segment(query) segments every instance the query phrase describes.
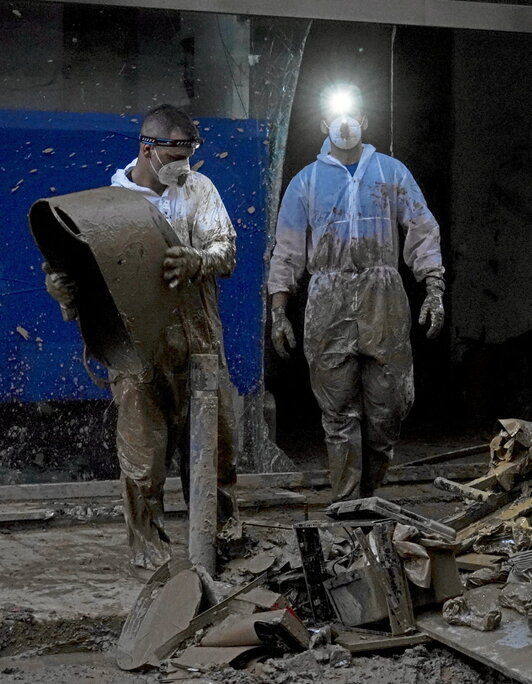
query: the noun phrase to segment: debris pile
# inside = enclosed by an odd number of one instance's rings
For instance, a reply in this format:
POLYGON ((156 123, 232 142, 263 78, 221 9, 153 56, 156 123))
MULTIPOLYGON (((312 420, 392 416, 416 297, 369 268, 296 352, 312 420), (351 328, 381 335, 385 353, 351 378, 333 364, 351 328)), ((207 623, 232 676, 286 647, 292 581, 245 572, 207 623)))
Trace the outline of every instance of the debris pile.
MULTIPOLYGON (((288 525, 256 521, 232 522, 218 534, 219 571, 214 579, 201 567, 174 560, 156 572, 146 584, 126 622, 119 644, 117 662, 122 669, 130 670, 149 665, 161 668, 162 682, 190 681, 227 666, 255 675, 258 681, 290 682, 289 662, 309 680, 320 680, 322 668, 347 669, 360 655, 413 646, 435 640, 455 648, 512 677, 520 670, 491 644, 491 654, 481 653, 482 647, 468 645, 468 635, 527 628, 519 643, 532 645, 532 633, 527 622, 532 621, 532 529, 529 524, 532 502, 526 481, 531 461, 532 423, 503 419, 501 432, 491 441, 491 461, 487 474, 465 485, 436 477, 435 486, 461 494, 465 510, 442 521, 430 519, 378 497, 333 503, 320 518, 288 525)), ((531 681, 524 672, 518 681, 531 681)))

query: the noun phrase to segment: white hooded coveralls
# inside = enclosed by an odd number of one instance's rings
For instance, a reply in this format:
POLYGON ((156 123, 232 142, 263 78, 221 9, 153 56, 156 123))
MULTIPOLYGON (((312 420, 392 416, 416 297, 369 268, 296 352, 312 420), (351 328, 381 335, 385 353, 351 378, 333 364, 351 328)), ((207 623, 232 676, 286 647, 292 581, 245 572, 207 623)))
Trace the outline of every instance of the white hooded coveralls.
MULTIPOLYGON (((183 434, 189 405, 188 368, 190 353, 217 353, 219 360, 218 423, 218 501, 220 518, 236 514, 232 492, 236 479, 236 439, 231 386, 224 352, 222 327, 219 315, 216 276, 230 276, 235 266, 235 231, 219 194, 212 182, 201 173, 191 172, 182 186, 167 187, 161 195, 148 188, 136 185, 128 175, 135 166, 136 158, 124 169, 116 170, 111 184, 139 192, 165 215, 182 244, 201 250, 202 264, 199 272, 188 287, 182 284, 173 291, 176 300, 175 321, 169 326, 153 367, 145 376, 119 376, 111 370, 113 395, 118 408, 117 429, 117 449, 121 470, 122 491, 132 564, 150 569, 158 567, 169 559, 169 547, 163 521, 163 490, 166 473, 166 463, 172 456, 183 434)), ((188 449, 181 444, 181 473, 185 498, 188 492, 188 449)))
POLYGON ((311 275, 305 315, 304 350, 309 365, 312 388, 321 409, 328 451, 334 500, 358 495, 362 468, 369 485, 379 480, 393 454, 401 423, 412 405, 414 394, 412 360, 409 336, 411 320, 408 300, 398 270, 400 243, 398 224, 404 229, 403 257, 418 282, 429 276, 442 276, 439 227, 411 173, 402 163, 391 157, 378 153, 372 145, 365 144, 354 176, 337 160, 327 153, 331 142, 327 138, 317 160, 300 171, 291 181, 281 203, 276 232, 276 243, 271 260, 268 287, 270 294, 292 291, 306 268, 311 275))

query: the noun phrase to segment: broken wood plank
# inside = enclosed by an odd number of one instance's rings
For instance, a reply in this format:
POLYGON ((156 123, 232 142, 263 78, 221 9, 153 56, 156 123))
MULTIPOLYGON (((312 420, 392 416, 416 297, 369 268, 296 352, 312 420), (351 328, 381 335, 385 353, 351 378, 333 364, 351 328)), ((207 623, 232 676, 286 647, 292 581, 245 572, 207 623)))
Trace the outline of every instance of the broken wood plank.
MULTIPOLYGON (((265 508, 277 506, 303 506, 306 502, 306 497, 302 494, 288 490, 274 489, 265 489, 258 491, 247 491, 241 489, 237 491, 237 500, 239 508, 245 509, 256 508, 265 508)), ((183 498, 179 495, 174 502, 165 504, 165 513, 187 513, 187 507, 183 498)))
POLYGON ((432 641, 426 633, 416 632, 412 634, 396 636, 384 633, 378 636, 348 631, 339 633, 334 642, 353 653, 372 652, 380 650, 392 649, 408 647, 432 641))
POLYGON ((401 465, 404 467, 425 465, 444 462, 459 458, 477 454, 486 453, 489 457, 490 449, 489 444, 478 444, 472 446, 449 451, 415 460, 409 461, 401 465))
POLYGON ((484 518, 511 501, 519 496, 519 491, 507 492, 495 495, 489 502, 475 502, 465 510, 452 515, 444 519, 442 523, 451 528, 457 531, 462 530, 475 522, 484 518))
MULTIPOLYGON (((77 499, 104 498, 119 498, 121 494, 120 480, 97 480, 85 482, 72 482, 4 485, 0 485, 0 502, 77 499)), ((238 474, 238 488, 273 488, 293 489, 329 485, 328 471, 300 471, 302 472, 238 474)), ((166 494, 182 494, 181 480, 177 476, 166 479, 165 490, 166 494)))
POLYGON ((469 571, 474 571, 485 568, 495 569, 499 567, 501 561, 505 557, 498 555, 475 553, 468 553, 460 556, 456 557, 456 562, 458 570, 469 571))
POLYGON ((419 482, 431 482, 437 477, 444 477, 453 480, 471 480, 482 476, 486 471, 488 464, 479 462, 480 463, 460 464, 447 463, 432 465, 400 465, 389 467, 384 480, 384 484, 396 483, 419 482))
POLYGON ((496 496, 494 493, 477 489, 471 485, 454 482, 442 477, 437 477, 434 481, 434 485, 437 489, 459 495, 464 499, 472 500, 479 502, 488 503, 496 496))
POLYGON ((19 510, 8 510, 0 511, 0 524, 5 523, 25 522, 32 521, 41 521, 48 520, 54 517, 56 511, 48 509, 28 509, 26 510, 23 509, 19 510))
MULTIPOLYGON (((527 499, 508 502, 508 496, 506 495, 506 501, 498 508, 489 512, 460 529, 457 535, 457 540, 461 541, 475 535, 484 527, 488 524, 492 524, 498 521, 507 521, 512 520, 518 517, 525 516, 532 512, 532 497, 528 497, 527 499)), ((518 492, 512 497, 517 498, 518 492)))

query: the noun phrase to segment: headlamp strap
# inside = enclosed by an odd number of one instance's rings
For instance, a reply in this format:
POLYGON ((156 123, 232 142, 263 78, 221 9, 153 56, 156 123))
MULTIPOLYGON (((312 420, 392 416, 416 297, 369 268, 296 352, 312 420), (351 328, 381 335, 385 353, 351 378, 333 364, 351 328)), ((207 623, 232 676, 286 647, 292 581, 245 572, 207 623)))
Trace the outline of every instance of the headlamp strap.
POLYGON ((140 134, 139 137, 139 141, 144 144, 168 147, 192 147, 197 148, 203 141, 195 137, 185 140, 167 139, 144 135, 140 134))

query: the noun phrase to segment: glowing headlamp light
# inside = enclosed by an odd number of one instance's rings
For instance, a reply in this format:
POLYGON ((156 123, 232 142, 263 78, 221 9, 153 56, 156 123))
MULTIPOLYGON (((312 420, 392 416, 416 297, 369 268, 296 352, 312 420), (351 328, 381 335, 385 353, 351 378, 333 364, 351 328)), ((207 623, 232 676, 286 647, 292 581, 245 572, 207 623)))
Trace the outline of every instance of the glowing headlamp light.
POLYGON ((345 114, 353 110, 356 103, 351 93, 343 90, 338 90, 330 93, 328 100, 328 108, 331 114, 338 116, 345 114))

